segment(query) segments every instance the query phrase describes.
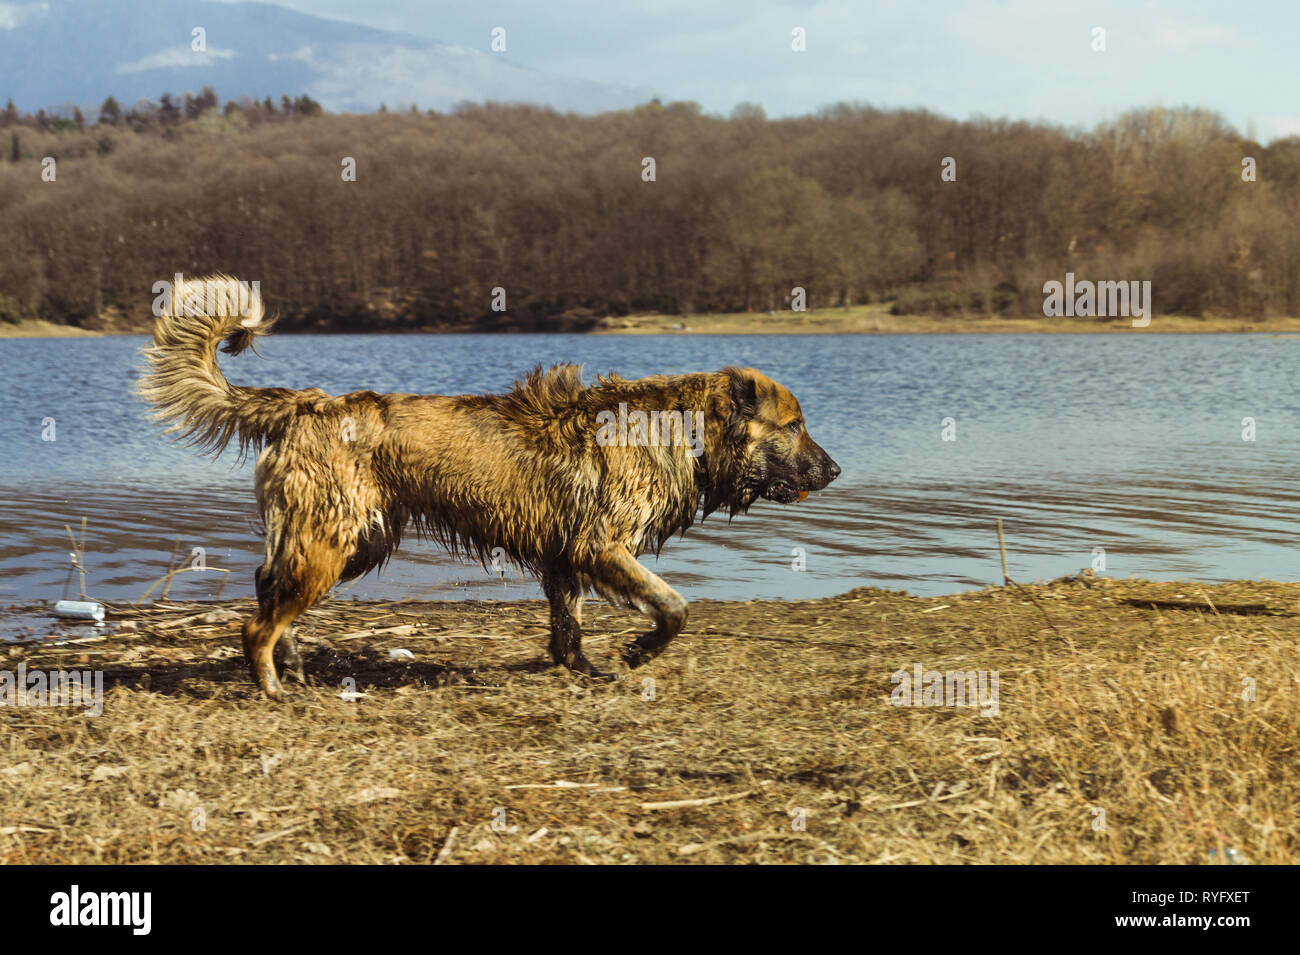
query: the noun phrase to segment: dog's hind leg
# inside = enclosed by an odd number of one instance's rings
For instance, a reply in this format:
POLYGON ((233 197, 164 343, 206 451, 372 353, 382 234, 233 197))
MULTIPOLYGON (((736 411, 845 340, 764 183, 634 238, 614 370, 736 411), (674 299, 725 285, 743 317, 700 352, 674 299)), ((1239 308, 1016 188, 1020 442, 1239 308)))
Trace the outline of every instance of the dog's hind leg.
POLYGON ((686 600, 659 577, 645 568, 623 545, 614 545, 600 552, 592 562, 591 573, 597 591, 613 600, 624 601, 650 618, 656 627, 624 647, 620 653, 628 666, 634 668, 656 657, 686 625, 688 614, 686 600))
POLYGON ((573 573, 550 569, 543 575, 542 584, 551 608, 551 634, 549 649, 552 660, 576 672, 584 674, 596 679, 611 679, 612 675, 598 670, 590 664, 581 650, 581 619, 583 590, 573 573))
POLYGON ((305 604, 295 600, 265 602, 243 625, 243 651, 252 675, 268 698, 281 702, 285 700, 284 692, 276 673, 273 656, 276 644, 293 619, 306 609, 305 604))
POLYGON ((303 661, 295 635, 295 627, 291 624, 285 629, 276 645, 274 656, 283 676, 292 676, 298 683, 306 683, 303 661))
MULTIPOLYGON (((256 579, 259 603, 258 610, 243 625, 243 645, 245 657, 254 678, 268 697, 283 702, 286 696, 276 674, 274 655, 276 646, 297 616, 310 607, 337 581, 346 561, 342 550, 318 541, 302 542, 289 553, 282 551, 271 557, 257 572, 256 579)), ((294 665, 297 647, 291 636, 292 648, 288 654, 290 666, 294 665)))

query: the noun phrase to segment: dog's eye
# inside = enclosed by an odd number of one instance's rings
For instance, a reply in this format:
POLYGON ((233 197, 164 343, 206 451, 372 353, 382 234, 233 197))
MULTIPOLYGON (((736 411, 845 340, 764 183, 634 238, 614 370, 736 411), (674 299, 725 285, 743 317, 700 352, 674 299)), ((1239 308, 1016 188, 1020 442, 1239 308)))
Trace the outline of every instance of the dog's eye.
POLYGON ((798 419, 787 426, 792 432, 797 434, 802 431, 804 424, 803 419, 798 419))

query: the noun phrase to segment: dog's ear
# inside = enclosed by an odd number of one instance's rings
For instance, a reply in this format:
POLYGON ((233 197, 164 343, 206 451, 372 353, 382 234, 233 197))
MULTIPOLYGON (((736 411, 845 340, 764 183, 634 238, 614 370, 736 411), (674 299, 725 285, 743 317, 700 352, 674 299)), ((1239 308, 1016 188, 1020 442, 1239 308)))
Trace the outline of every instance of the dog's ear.
POLYGON ((737 368, 728 368, 723 371, 729 378, 733 422, 751 419, 756 415, 758 407, 756 381, 752 375, 745 370, 737 368))

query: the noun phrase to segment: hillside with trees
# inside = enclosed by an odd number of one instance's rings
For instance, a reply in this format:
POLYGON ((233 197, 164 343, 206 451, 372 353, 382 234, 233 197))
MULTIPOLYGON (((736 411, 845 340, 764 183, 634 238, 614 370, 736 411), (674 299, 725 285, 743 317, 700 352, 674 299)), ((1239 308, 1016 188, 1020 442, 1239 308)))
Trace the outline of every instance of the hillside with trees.
POLYGON ((260 283, 268 305, 289 328, 348 330, 424 328, 584 328, 603 316, 653 311, 680 314, 782 310, 793 286, 806 288, 809 308, 889 300, 902 313, 1042 315, 1043 283, 1072 271, 1082 279, 1151 280, 1157 314, 1300 315, 1300 137, 1260 146, 1208 111, 1141 108, 1089 131, 1003 120, 956 121, 925 112, 838 105, 803 118, 771 120, 756 106, 740 106, 727 118, 703 114, 693 103, 650 103, 631 110, 583 117, 522 106, 464 106, 452 113, 326 114, 309 98, 222 103, 212 90, 126 107, 109 97, 95 116, 0 113, 0 321, 36 317, 94 328, 117 320, 146 324, 155 281, 221 270, 260 283), (492 311, 495 288, 505 289, 507 312, 492 311), (941 178, 945 156, 955 160, 956 181, 941 178), (355 182, 343 175, 348 158, 355 160, 355 182), (1246 158, 1257 175, 1243 180, 1246 158), (42 178, 53 158, 54 182, 42 178))

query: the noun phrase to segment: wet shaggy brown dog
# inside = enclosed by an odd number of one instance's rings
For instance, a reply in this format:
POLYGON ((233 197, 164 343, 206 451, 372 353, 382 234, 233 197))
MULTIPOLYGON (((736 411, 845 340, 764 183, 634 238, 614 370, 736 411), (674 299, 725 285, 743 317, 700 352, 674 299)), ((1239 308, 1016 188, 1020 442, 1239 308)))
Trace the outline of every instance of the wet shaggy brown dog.
POLYGON ((353 579, 386 562, 410 525, 448 547, 484 560, 498 548, 539 577, 551 608, 550 656, 574 671, 603 678, 581 652, 581 606, 588 590, 649 616, 655 628, 622 648, 623 661, 634 668, 659 654, 687 623, 687 601, 635 559, 714 511, 743 512, 759 497, 790 504, 836 479, 841 470, 807 433, 799 403, 788 390, 752 368, 627 380, 612 375, 586 387, 576 365, 534 370, 505 394, 448 396, 358 392, 337 397, 318 391, 232 386, 216 366, 216 345, 235 355, 267 331, 259 298, 253 297, 243 313, 218 306, 235 281, 217 276, 175 284, 146 353, 151 369, 138 389, 156 408, 155 415, 202 448, 218 452, 236 438, 242 451, 262 447, 256 466, 256 492, 265 527, 265 561, 255 574, 258 610, 243 626, 243 648, 254 677, 271 699, 284 699, 275 664, 276 643, 282 643, 287 672, 304 677, 290 624, 340 580, 353 579), (673 425, 702 423, 702 435, 685 435, 673 425))

